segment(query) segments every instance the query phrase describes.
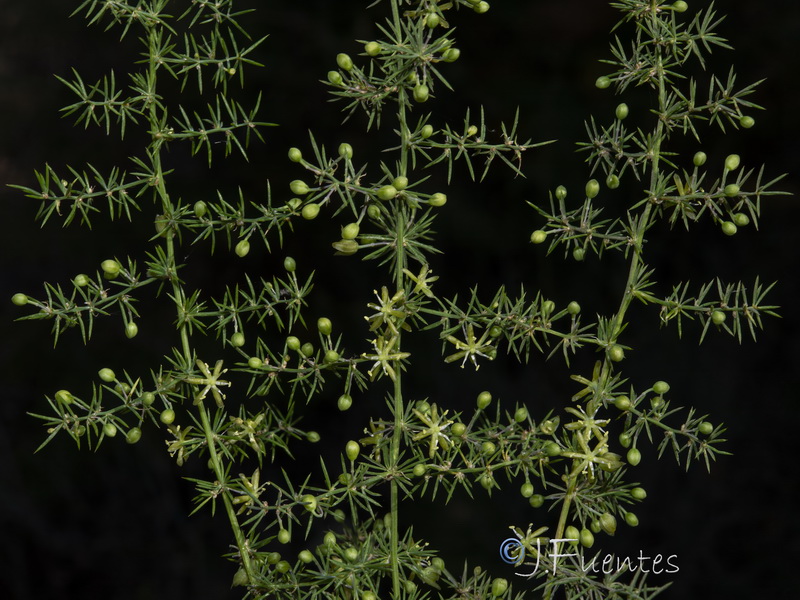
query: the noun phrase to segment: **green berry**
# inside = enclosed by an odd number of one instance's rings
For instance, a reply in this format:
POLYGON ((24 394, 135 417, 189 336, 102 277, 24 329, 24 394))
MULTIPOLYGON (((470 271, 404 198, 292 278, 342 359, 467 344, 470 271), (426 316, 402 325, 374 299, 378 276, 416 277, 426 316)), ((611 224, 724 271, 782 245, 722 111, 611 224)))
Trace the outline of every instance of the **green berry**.
POLYGON ((193 208, 196 218, 202 218, 207 212, 207 204, 203 201, 196 201, 193 208))
POLYGON ((492 398, 492 394, 488 391, 483 391, 478 395, 477 400, 477 407, 482 410, 488 407, 491 402, 492 398))
POLYGON ((349 409, 352 404, 352 400, 351 396, 347 394, 342 394, 338 399, 337 403, 339 411, 345 411, 349 409))
POLYGON ((236 255, 240 257, 245 257, 249 253, 250 249, 250 244, 248 240, 245 239, 238 242, 234 250, 236 255))
POLYGON ((288 156, 291 161, 297 163, 302 162, 302 153, 299 149, 295 147, 291 147, 288 152, 288 156))
POLYGON ((442 55, 442 59, 444 62, 451 63, 456 61, 460 57, 461 51, 457 48, 448 48, 442 55))
POLYGON ((434 12, 430 12, 426 17, 426 26, 431 29, 435 29, 440 23, 440 18, 438 14, 434 12))
POLYGON ((267 560, 268 564, 276 565, 281 559, 281 554, 278 552, 272 552, 267 555, 267 560))
POLYGON ((138 326, 135 322, 131 321, 125 326, 125 335, 130 339, 134 338, 138 334, 139 328, 138 330, 138 326))
POLYGON ((494 479, 491 473, 488 472, 481 475, 480 480, 479 480, 482 487, 487 490, 491 490, 494 485, 494 479))
POLYGON ((155 399, 155 395, 151 392, 145 392, 141 397, 142 404, 145 406, 150 406, 154 403, 155 399))
POLYGON ((561 450, 560 446, 556 442, 552 441, 547 441, 544 446, 544 450, 546 455, 552 457, 560 455, 561 450))
POLYGON ((286 257, 283 264, 284 268, 287 272, 294 272, 296 268, 296 260, 291 257, 286 257))
POLYGON ((397 190, 400 191, 405 190, 407 187, 409 182, 407 176, 398 176, 393 180, 391 185, 397 190))
POLYGON ((356 460, 359 454, 360 450, 360 446, 357 441, 349 440, 346 445, 346 454, 348 458, 351 462, 356 460))
POLYGON ((673 10, 680 13, 684 12, 688 9, 688 5, 685 1, 681 0, 677 0, 679 1, 674 2, 672 6, 673 10))
POLYGON ((671 386, 667 382, 663 381, 657 381, 653 386, 653 392, 659 395, 663 395, 669 392, 671 386))
POLYGON ((591 199, 597 196, 600 190, 600 186, 599 182, 595 179, 591 179, 586 183, 585 190, 587 198, 591 199))
POLYGON ((295 198, 291 198, 287 203, 287 206, 293 211, 297 210, 302 205, 302 201, 300 198, 294 197, 295 198))
POLYGON ((415 477, 421 477, 425 474, 427 469, 425 465, 421 464, 416 464, 418 465, 415 465, 412 472, 415 477))
POLYGON ((532 497, 534 492, 534 486, 529 482, 527 482, 521 486, 520 492, 523 497, 528 498, 532 497))
POLYGON ((637 448, 633 447, 628 450, 626 458, 629 464, 633 466, 637 466, 641 460, 641 453, 637 448))
POLYGON ((515 412, 514 417, 514 422, 521 423, 527 419, 528 415, 527 408, 523 407, 519 407, 515 412))
POLYGON ((506 579, 502 578, 495 578, 492 583, 491 590, 492 595, 496 597, 503 596, 501 595, 505 594, 508 588, 508 583, 506 579))
POLYGON ((318 331, 322 334, 327 336, 331 334, 332 330, 332 324, 330 319, 324 317, 319 319, 318 319, 317 323, 318 331))
POLYGON ((630 399, 626 396, 619 396, 614 399, 614 406, 620 410, 625 411, 630 409, 631 403, 630 399))
POLYGON ((385 185, 377 190, 377 195, 380 200, 387 201, 392 199, 396 197, 398 192, 397 188, 392 185, 385 185))
POLYGON ((316 443, 320 441, 321 437, 319 433, 315 431, 309 431, 306 435, 306 439, 311 443, 316 443))
POLYGON ((533 508, 537 508, 541 507, 544 503, 544 497, 539 494, 533 494, 529 499, 529 505, 533 508))
POLYGON ((581 309, 580 305, 577 301, 572 301, 568 304, 567 309, 568 313, 572 315, 576 315, 580 313, 581 309))
POLYGON ((120 264, 115 260, 110 259, 104 260, 101 264, 101 268, 104 273, 109 276, 116 276, 120 272, 121 268, 120 264))
POLYGON ((707 156, 705 152, 699 151, 694 154, 693 160, 693 164, 698 167, 704 165, 707 160, 707 156))
POLYGON ((130 444, 136 444, 141 439, 142 433, 141 429, 138 427, 133 427, 127 432, 126 437, 126 442, 130 444))
POLYGON ((242 347, 245 343, 245 335, 241 332, 235 332, 231 337, 230 343, 234 347, 242 347))
POLYGON ((372 57, 379 55, 381 51, 381 47, 379 43, 375 41, 370 41, 365 44, 364 49, 366 54, 372 57))
POLYGON ((711 314, 711 319, 714 324, 718 326, 722 324, 726 319, 726 313, 720 310, 714 310, 711 314))
POLYGON ((353 67, 353 63, 351 58, 347 54, 343 53, 338 53, 336 59, 337 65, 342 69, 346 71, 350 71, 353 67))
POLYGON ((359 223, 353 222, 343 227, 341 231, 342 238, 345 240, 354 240, 358 235, 360 230, 359 223))
POLYGON ((535 244, 541 244, 546 240, 547 234, 544 230, 535 230, 530 237, 530 241, 535 244))
POLYGON ((721 229, 724 234, 728 236, 732 236, 736 234, 738 230, 737 226, 733 222, 729 221, 723 221, 721 224, 721 229))
POLYGON ((489 456, 493 455, 496 451, 496 446, 492 441, 487 441, 482 444, 482 450, 483 454, 489 456))
POLYGON ((263 361, 258 357, 253 356, 248 359, 248 367, 252 369, 258 369, 263 366, 263 361))
POLYGON ((308 194, 310 190, 309 186, 305 182, 301 180, 293 180, 290 184, 290 189, 293 194, 300 196, 308 194))
POLYGON ((423 84, 417 84, 413 91, 413 96, 415 100, 420 103, 426 102, 429 98, 430 91, 427 85, 423 84))
POLYGON ((108 437, 115 437, 118 430, 115 424, 111 422, 106 422, 103 427, 103 434, 108 437))
POLYGON ((304 504, 305 508, 310 512, 314 512, 317 507, 317 500, 315 496, 308 494, 301 497, 300 502, 304 504))
POLYGON ((314 353, 314 347, 311 342, 307 342, 302 345, 300 350, 301 354, 307 358, 311 357, 314 353))
POLYGON ((433 134, 433 129, 432 125, 429 124, 425 124, 420 130, 419 134, 422 139, 426 139, 430 138, 433 134))
POLYGON ((343 81, 341 74, 337 71, 328 71, 327 78, 330 83, 337 86, 342 85, 343 81))
POLYGON ((28 302, 28 298, 25 294, 17 293, 12 296, 11 302, 18 306, 25 306, 28 302))
POLYGON ((72 395, 69 391, 65 390, 58 390, 55 395, 55 399, 59 402, 66 405, 72 403, 74 399, 72 395))
POLYGON ((77 287, 83 287, 87 286, 90 282, 89 277, 85 274, 78 274, 73 280, 73 284, 77 287))
POLYGON ((569 540, 570 545, 577 546, 580 541, 580 531, 575 526, 571 525, 566 527, 564 534, 564 538, 569 540))
POLYGON ((620 186, 620 181, 618 176, 614 174, 610 174, 606 179, 606 184, 609 189, 616 189, 620 186))
MULTIPOLYGON (((306 564, 312 563, 314 559, 312 554, 309 550, 305 549, 298 554, 298 559, 302 562, 306 564)), ((362 593, 362 599, 364 597, 362 593)))
POLYGON ((591 548, 594 543, 594 536, 591 530, 586 528, 582 528, 579 534, 579 541, 581 545, 587 548, 591 548))
POLYGON ((101 380, 108 383, 115 381, 116 377, 114 371, 109 368, 103 368, 99 370, 98 374, 101 380))
POLYGON ((741 227, 747 226, 750 222, 750 218, 747 214, 739 212, 741 213, 736 213, 732 215, 733 222, 736 226, 741 227))
POLYGON ((737 184, 727 184, 724 189, 724 194, 728 197, 734 197, 739 194, 740 188, 737 184))
POLYGON ((175 411, 172 409, 166 409, 159 414, 159 419, 162 423, 166 425, 170 425, 174 422, 175 418, 175 411))
POLYGON ((609 535, 613 536, 615 533, 617 527, 617 523, 616 519, 612 514, 608 513, 603 513, 599 520, 600 527, 604 531, 609 535))
POLYGON ((304 219, 308 220, 312 220, 316 218, 320 211, 320 206, 315 203, 311 203, 304 205, 301 211, 301 215, 304 219))
POLYGON ((340 357, 339 353, 334 350, 330 349, 325 352, 323 360, 326 364, 334 363, 334 362, 338 361, 340 357))
POLYGON ((572 256, 573 254, 573 259, 578 262, 582 262, 584 260, 585 256, 585 251, 584 249, 580 247, 576 247, 573 251, 572 256))
POLYGON ((286 573, 291 569, 291 565, 286 561, 284 560, 280 560, 275 566, 275 570, 279 573, 286 573))
POLYGON ((616 108, 615 113, 616 119, 622 120, 627 117, 629 113, 629 109, 628 105, 624 103, 620 103, 616 108))
POLYGON ((635 487, 630 490, 630 494, 632 498, 640 501, 645 499, 647 495, 647 491, 640 487, 635 487))
POLYGON ((742 116, 739 122, 742 127, 746 129, 752 128, 754 126, 755 122, 754 118, 749 116, 742 116))
POLYGON ((459 422, 455 422, 451 427, 451 432, 454 437, 459 437, 463 436, 466 431, 466 425, 459 422))
POLYGON ((475 13, 482 14, 487 13, 491 6, 485 1, 481 1, 473 5, 473 9, 475 13))
POLYGON ((439 193, 437 192, 432 195, 429 200, 429 205, 436 207, 440 207, 447 203, 447 196, 443 193, 439 193))
POLYGON ((612 83, 611 79, 607 76, 599 76, 595 82, 595 86, 599 89, 605 89, 609 87, 612 83))
POLYGON ((624 349, 619 345, 615 344, 610 347, 608 351, 608 355, 610 359, 615 362, 621 362, 625 357, 624 349))
POLYGON ((354 154, 353 148, 352 148, 351 144, 347 143, 341 143, 338 148, 339 156, 347 160, 351 160, 354 154))
POLYGON ((558 200, 562 201, 566 198, 567 194, 567 190, 564 185, 560 185, 556 188, 555 193, 555 195, 558 200))
POLYGON ((287 346, 290 350, 297 351, 300 349, 301 345, 300 341, 297 337, 293 336, 288 336, 286 340, 287 346))
POLYGON ((725 164, 725 168, 730 171, 736 170, 740 164, 740 156, 736 154, 732 154, 726 157, 725 164))
POLYGON ((626 512, 624 517, 626 522, 629 526, 634 527, 638 526, 639 522, 637 515, 631 512, 626 512))
POLYGON ((710 435, 713 431, 714 427, 711 423, 704 421, 699 424, 698 429, 699 433, 706 435, 710 435))

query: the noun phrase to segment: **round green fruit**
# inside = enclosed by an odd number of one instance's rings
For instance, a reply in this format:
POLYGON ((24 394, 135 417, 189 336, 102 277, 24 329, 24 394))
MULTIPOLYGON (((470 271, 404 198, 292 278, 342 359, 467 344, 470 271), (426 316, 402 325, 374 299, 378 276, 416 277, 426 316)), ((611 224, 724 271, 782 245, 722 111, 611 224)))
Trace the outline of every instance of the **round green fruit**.
POLYGON ((417 84, 414 88, 413 92, 413 96, 416 101, 420 103, 426 102, 429 98, 430 92, 428 86, 424 84, 417 84))
POLYGON ((432 195, 429 200, 429 205, 436 207, 440 207, 447 203, 447 196, 443 193, 436 192, 432 195))
POLYGON ((704 165, 707 160, 707 156, 705 152, 699 151, 694 154, 693 160, 693 164, 698 167, 704 165))
POLYGON ((360 446, 357 441, 349 440, 346 445, 346 454, 348 458, 351 462, 356 460, 360 452, 360 446))
POLYGON ((501 596, 505 594, 508 588, 508 581, 504 578, 495 578, 492 583, 491 590, 492 595, 496 597, 501 596))
POLYGON ((374 57, 380 54, 381 50, 381 47, 379 43, 375 41, 371 41, 366 43, 364 47, 365 53, 369 56, 374 57))
POLYGON ((527 482, 521 486, 520 491, 521 495, 526 498, 532 497, 534 493, 534 485, 529 482, 527 482))
POLYGON ((287 272, 294 272, 296 268, 296 260, 291 257, 286 257, 283 264, 284 268, 287 272))
POLYGON ((607 76, 599 76, 595 82, 595 86, 599 89, 605 89, 609 87, 612 83, 611 79, 607 76))
POLYGON ((629 109, 628 105, 624 103, 620 103, 616 108, 615 113, 616 119, 622 120, 627 117, 629 113, 629 109))
POLYGON ((755 122, 754 118, 749 116, 742 116, 739 122, 742 127, 746 129, 752 128, 754 126, 755 122))
POLYGON ((126 437, 126 442, 130 444, 135 444, 140 441, 142 434, 142 430, 138 427, 133 427, 127 432, 126 437))
POLYGON ((250 249, 250 245, 249 241, 245 239, 238 242, 234 249, 236 255, 240 257, 245 257, 249 253, 250 249))
POLYGON ((600 186, 599 182, 595 179, 591 179, 586 183, 585 190, 587 198, 591 199, 597 196, 600 190, 600 186))
POLYGON ((348 410, 352 405, 352 399, 350 395, 346 394, 342 394, 338 399, 337 404, 339 410, 344 411, 348 410))
POLYGON ((320 206, 315 203, 311 203, 304 205, 301 211, 301 215, 304 219, 308 220, 312 220, 316 218, 320 211, 320 206))
POLYGON ((740 164, 740 156, 737 154, 732 154, 726 157, 725 164, 725 168, 730 171, 732 171, 738 168, 740 164))
POLYGON ((116 380, 115 374, 113 370, 109 368, 103 368, 99 370, 98 374, 101 380, 105 382, 110 383, 116 380))
POLYGON ((337 65, 342 69, 346 71, 352 70, 353 64, 352 60, 348 54, 344 53, 338 53, 336 59, 337 65))
POLYGON ((331 334, 332 330, 332 322, 327 318, 323 317, 318 319, 317 323, 318 331, 323 335, 327 336, 331 334))
POLYGON ((633 447, 628 450, 627 455, 627 460, 630 465, 636 466, 640 463, 641 459, 641 453, 637 448, 633 447))
POLYGON ((530 241, 535 244, 541 244, 546 240, 547 234, 544 230, 535 230, 530 237, 530 241))
POLYGON ((291 161, 297 163, 302 162, 302 153, 299 149, 295 147, 291 147, 288 152, 288 156, 291 161))
POLYGON ((608 355, 610 359, 615 362, 621 362, 625 357, 624 349, 619 345, 615 344, 610 347, 608 351, 608 355))
POLYGON ((477 407, 482 410, 488 407, 492 400, 492 394, 488 391, 483 391, 478 395, 477 400, 477 407))
POLYGON ((662 395, 668 393, 670 389, 670 385, 664 381, 657 381, 653 386, 653 392, 659 395, 662 395))
POLYGON ((231 337, 230 342, 232 346, 237 347, 242 347, 245 343, 245 335, 241 332, 235 332, 231 337))
POLYGON ((166 425, 170 425, 174 422, 175 418, 175 411, 172 409, 165 409, 160 413, 159 418, 162 423, 166 425))

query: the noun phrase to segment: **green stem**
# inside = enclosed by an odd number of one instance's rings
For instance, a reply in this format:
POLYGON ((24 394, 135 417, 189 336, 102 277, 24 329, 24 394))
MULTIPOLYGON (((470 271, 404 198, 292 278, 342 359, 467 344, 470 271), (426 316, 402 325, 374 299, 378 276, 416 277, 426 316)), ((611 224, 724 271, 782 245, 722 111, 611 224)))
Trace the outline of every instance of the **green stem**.
MULTIPOLYGON (((158 61, 156 57, 162 54, 159 47, 160 39, 155 25, 148 29, 149 68, 148 75, 149 122, 154 140, 150 147, 154 178, 152 182, 165 214, 172 214, 174 209, 166 188, 161 160, 161 151, 163 140, 157 137, 157 129, 160 123, 159 114, 160 107, 157 101, 157 79, 158 61)), ((225 490, 222 495, 225 510, 230 522, 245 572, 249 580, 253 580, 255 575, 247 547, 246 539, 239 524, 229 491, 225 490)), ((202 404, 198 407, 201 422, 208 448, 212 468, 218 481, 223 482, 226 478, 215 443, 215 435, 211 426, 206 408, 202 404)), ((179 329, 182 352, 187 365, 193 364, 193 355, 187 327, 183 323, 179 329)), ((165 237, 167 260, 172 272, 177 270, 173 232, 168 230, 165 237)), ((173 276, 171 283, 174 298, 180 315, 185 295, 178 278, 173 276)))

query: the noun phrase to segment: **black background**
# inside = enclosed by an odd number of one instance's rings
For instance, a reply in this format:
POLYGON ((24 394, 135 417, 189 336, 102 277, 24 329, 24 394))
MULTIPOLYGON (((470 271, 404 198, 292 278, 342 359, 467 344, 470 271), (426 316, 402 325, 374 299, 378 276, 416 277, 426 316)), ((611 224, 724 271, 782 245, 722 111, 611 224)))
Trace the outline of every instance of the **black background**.
MULTIPOLYGON (((662 293, 686 278, 698 285, 708 279, 780 281, 770 299, 781 307, 782 320, 768 319, 757 344, 713 334, 698 348, 696 330, 689 326, 679 342, 674 327, 659 329, 656 311, 636 308, 625 342, 634 347, 625 371, 641 389, 657 379, 669 379, 675 404, 696 406, 714 422, 725 421, 731 457, 722 457, 708 474, 699 466, 686 473, 669 458, 657 462, 651 450, 632 474, 648 489, 649 497, 638 509, 640 528, 621 527, 610 548, 621 555, 676 554, 680 573, 652 581, 674 584, 662 597, 787 597, 798 547, 796 442, 797 286, 796 199, 788 196, 764 200, 760 232, 749 226, 732 239, 706 224, 687 232, 658 227, 651 233, 651 255, 662 293)), ((128 342, 113 318, 88 347, 70 334, 53 350, 46 322, 14 323, 21 310, 7 302, 0 303, 0 361, 3 385, 0 407, 0 585, 8 598, 238 598, 228 587, 234 569, 221 557, 230 541, 223 513, 211 519, 205 509, 190 518, 192 487, 180 478, 199 473, 190 465, 180 469, 170 460, 154 427, 135 448, 117 438, 93 454, 61 439, 34 455, 45 431, 26 412, 47 412, 44 396, 60 388, 87 389, 99 366, 133 370, 151 368, 173 342, 168 329, 142 319, 140 336, 128 342)), ((497 1, 482 18, 465 10, 453 19, 463 57, 446 71, 457 93, 439 88, 428 106, 439 112, 436 125, 463 120, 464 109, 487 105, 487 125, 510 120, 519 105, 522 136, 559 142, 526 153, 525 179, 511 179, 499 168, 481 184, 464 183, 466 171, 458 166, 436 229, 445 255, 432 261, 443 291, 464 293, 477 280, 486 294, 498 286, 540 288, 559 303, 578 298, 588 315, 613 309, 620 281, 607 274, 623 266, 611 256, 602 273, 595 257, 578 266, 558 256, 548 260, 524 241, 539 222, 524 200, 544 200, 548 190, 563 182, 576 193, 589 176, 573 144, 584 139, 583 121, 591 114, 607 123, 619 98, 592 86, 603 67, 615 13, 605 2, 569 0, 558 2, 497 1)), ((176 185, 190 202, 217 186, 229 192, 237 185, 260 201, 268 177, 276 195, 303 172, 284 157, 291 144, 309 151, 307 129, 332 147, 346 140, 377 170, 374 152, 391 129, 390 110, 377 142, 366 137, 360 113, 342 126, 337 104, 329 104, 321 80, 341 50, 356 55, 362 47, 351 40, 375 37, 371 23, 385 8, 362 9, 368 3, 318 0, 287 6, 268 3, 245 22, 249 31, 271 35, 257 55, 267 68, 251 73, 246 92, 264 91, 263 117, 281 125, 266 130, 267 144, 254 146, 249 165, 235 158, 213 171, 175 149, 176 185)), ((139 51, 133 38, 118 44, 117 35, 68 17, 70 2, 2 2, 0 75, 0 182, 33 185, 32 169, 91 161, 100 168, 120 164, 139 146, 134 132, 123 143, 59 118, 57 109, 73 100, 53 75, 67 76, 74 65, 91 82, 112 67, 122 74, 139 51)), ((718 161, 734 150, 752 167, 766 162, 768 174, 789 173, 782 188, 797 193, 798 4, 787 1, 718 3, 728 17, 719 29, 737 49, 712 55, 711 70, 723 77, 734 62, 741 84, 766 77, 754 100, 769 110, 755 113, 756 128, 724 137, 710 129, 705 150, 718 161)), ((33 221, 37 204, 2 186, 2 299, 18 291, 38 295, 43 281, 64 283, 79 271, 93 272, 102 259, 131 252, 151 233, 150 216, 135 224, 97 220, 94 231, 50 223, 41 228, 33 221)), ((440 548, 455 573, 466 558, 527 589, 495 555, 509 525, 548 522, 546 516, 526 508, 514 481, 490 499, 457 497, 448 505, 418 499, 404 513, 417 534, 440 548)), ((566 375, 591 368, 592 355, 580 356, 570 371, 556 358, 541 366, 537 357, 525 368, 491 364, 476 372, 440 363, 436 357, 416 362, 408 383, 411 398, 427 397, 454 410, 471 410, 476 392, 488 387, 506 408, 525 401, 535 419, 575 391, 566 375)), ((318 270, 311 314, 330 314, 355 351, 362 352, 367 333, 360 316, 373 288, 388 281, 383 271, 329 255, 337 228, 320 221, 300 224, 284 251, 298 258, 299 270, 318 270)), ((334 389, 310 418, 325 435, 323 451, 334 462, 343 442, 359 435, 368 415, 382 410, 378 388, 344 416, 331 408, 337 394, 334 389)), ((212 292, 242 273, 242 261, 220 251, 188 272, 197 286, 212 292)), ((313 449, 298 447, 295 474, 316 470, 313 449)), ((244 266, 273 273, 276 261, 255 249, 244 266)), ((624 98, 645 127, 647 122, 635 91, 624 98)), ((169 305, 144 302, 142 311, 153 310, 169 323, 169 305)), ((416 341, 420 353, 435 339, 422 333, 416 341)), ((316 540, 284 550, 289 557, 316 540)), ((194 249, 195 266, 208 248, 194 249)), ((429 189, 446 184, 435 175, 429 189)))

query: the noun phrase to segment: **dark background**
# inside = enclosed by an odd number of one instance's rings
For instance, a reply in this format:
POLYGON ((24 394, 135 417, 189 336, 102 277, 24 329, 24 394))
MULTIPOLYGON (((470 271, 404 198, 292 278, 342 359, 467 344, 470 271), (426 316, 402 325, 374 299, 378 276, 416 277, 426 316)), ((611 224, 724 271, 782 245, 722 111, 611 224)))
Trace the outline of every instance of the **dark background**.
MULTIPOLYGON (((783 597, 793 588, 792 562, 798 554, 796 439, 797 289, 796 199, 787 196, 765 200, 759 232, 749 226, 730 239, 712 227, 652 231, 650 252, 662 293, 684 278, 698 284, 718 275, 729 281, 780 281, 770 299, 781 307, 782 320, 768 319, 757 344, 713 334, 698 348, 696 330, 688 326, 680 343, 673 328, 659 329, 656 311, 636 308, 626 341, 636 349, 625 363, 638 389, 667 378, 675 404, 693 407, 728 426, 729 452, 707 474, 703 468, 683 469, 649 451, 631 477, 639 477, 650 496, 637 509, 642 524, 635 530, 622 527, 609 549, 636 557, 639 551, 677 555, 680 568, 664 598, 783 597)), ((20 310, 5 300, 0 306, 0 366, 4 383, 0 413, 0 585, 8 598, 140 598, 239 597, 228 590, 232 566, 221 558, 230 541, 223 513, 212 519, 205 510, 190 518, 192 466, 176 468, 154 428, 133 448, 118 438, 93 454, 61 439, 34 455, 45 431, 27 412, 48 412, 43 396, 61 388, 86 389, 98 367, 150 368, 174 341, 143 319, 139 338, 126 341, 116 320, 87 347, 70 334, 53 350, 47 322, 13 323, 20 310)), ((455 19, 462 58, 446 71, 458 93, 439 92, 428 106, 458 124, 466 108, 486 104, 488 125, 510 120, 519 105, 521 136, 558 143, 526 153, 525 180, 511 180, 501 168, 481 184, 469 184, 461 166, 436 229, 447 254, 433 261, 441 289, 462 294, 477 280, 486 294, 498 286, 540 288, 559 303, 578 298, 587 314, 612 310, 620 282, 604 280, 595 257, 578 266, 523 243, 539 222, 524 200, 544 200, 548 190, 563 182, 577 195, 588 175, 573 143, 585 139, 583 121, 591 114, 608 122, 619 99, 594 88, 616 14, 605 2, 567 0, 547 3, 498 0, 482 18, 464 11, 455 19)), ((291 144, 309 151, 307 129, 331 147, 346 140, 375 167, 374 150, 383 146, 366 137, 360 113, 342 126, 337 104, 329 104, 321 80, 341 50, 356 55, 362 47, 351 40, 375 37, 371 24, 384 7, 363 11, 364 2, 316 1, 287 6, 269 2, 245 23, 249 31, 271 34, 257 55, 267 68, 251 74, 246 91, 264 90, 263 117, 281 125, 267 130, 267 144, 254 146, 249 165, 236 158, 212 171, 175 149, 176 185, 189 201, 205 197, 213 186, 263 197, 267 177, 276 191, 303 172, 284 158, 291 144)), ((73 100, 53 75, 67 76, 74 65, 92 82, 112 67, 122 74, 139 51, 133 38, 118 44, 117 35, 68 17, 71 3, 43 1, 0 3, 0 183, 34 184, 33 169, 92 161, 100 168, 123 164, 137 146, 136 133, 120 143, 91 128, 85 131, 58 117, 58 109, 73 100)), ((741 84, 766 77, 754 100, 769 110, 755 113, 756 128, 724 137, 710 130, 705 150, 718 161, 734 150, 752 167, 766 162, 768 174, 789 173, 782 188, 797 193, 798 4, 785 0, 766 5, 753 2, 718 3, 728 17, 719 30, 737 49, 713 54, 710 68, 722 77, 735 62, 741 84)), ((108 257, 132 252, 151 233, 150 216, 133 225, 97 219, 94 231, 33 222, 37 204, 2 186, 2 299, 18 291, 38 295, 43 281, 64 282, 108 257)), ((519 499, 516 481, 491 499, 458 497, 447 506, 422 499, 409 504, 407 516, 416 533, 442 549, 453 572, 467 557, 527 589, 495 555, 509 523, 521 525, 546 519, 519 499)), ((418 361, 408 382, 411 398, 426 397, 457 410, 470 410, 477 390, 490 388, 507 408, 525 401, 535 419, 575 391, 566 375, 590 368, 593 357, 585 356, 568 371, 558 359, 522 368, 493 363, 476 372, 433 360, 418 361)), ((318 275, 311 314, 330 314, 355 346, 368 335, 359 315, 373 288, 387 279, 372 267, 330 256, 331 226, 320 221, 300 224, 284 250, 318 275), (337 306, 353 306, 352 314, 335 312, 337 306)), ((344 441, 358 435, 382 396, 378 389, 344 416, 324 406, 310 420, 333 423, 326 436, 333 463, 344 441)), ((241 262, 219 251, 190 274, 200 288, 212 290, 242 273, 241 262)), ((247 262, 271 274, 276 264, 256 249, 247 262)), ((297 473, 317 469, 298 447, 297 473)), ((636 91, 624 98, 645 127, 636 91)), ((142 303, 169 320, 170 309, 142 303)), ((418 337, 419 351, 434 338, 418 337)), ((610 256, 608 271, 623 265, 610 256)))

